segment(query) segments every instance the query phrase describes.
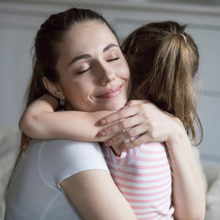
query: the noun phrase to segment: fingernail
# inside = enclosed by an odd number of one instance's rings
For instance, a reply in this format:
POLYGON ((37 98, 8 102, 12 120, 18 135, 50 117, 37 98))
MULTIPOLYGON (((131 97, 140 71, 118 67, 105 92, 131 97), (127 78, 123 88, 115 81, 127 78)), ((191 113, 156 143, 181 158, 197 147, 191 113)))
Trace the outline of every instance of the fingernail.
POLYGON ((106 120, 104 119, 103 119, 99 121, 99 125, 105 125, 106 124, 106 120))
POLYGON ((112 140, 107 140, 105 143, 106 146, 111 146, 113 142, 112 140))
POLYGON ((136 139, 136 137, 132 137, 131 139, 130 137, 130 141, 132 141, 136 139))
POLYGON ((102 137, 106 135, 107 134, 103 131, 101 131, 97 133, 98 138, 99 137, 102 137))
POLYGON ((124 144, 126 144, 130 142, 129 138, 128 140, 127 138, 125 141, 124 139, 124 144))

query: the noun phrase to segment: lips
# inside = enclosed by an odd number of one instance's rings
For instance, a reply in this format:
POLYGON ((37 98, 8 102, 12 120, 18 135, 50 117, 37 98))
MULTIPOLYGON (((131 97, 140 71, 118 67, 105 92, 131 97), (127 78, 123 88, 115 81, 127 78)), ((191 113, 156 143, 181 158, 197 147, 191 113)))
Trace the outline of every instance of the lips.
POLYGON ((99 98, 112 98, 117 97, 120 93, 121 95, 121 87, 123 86, 115 86, 110 89, 106 90, 100 94, 96 96, 99 98))

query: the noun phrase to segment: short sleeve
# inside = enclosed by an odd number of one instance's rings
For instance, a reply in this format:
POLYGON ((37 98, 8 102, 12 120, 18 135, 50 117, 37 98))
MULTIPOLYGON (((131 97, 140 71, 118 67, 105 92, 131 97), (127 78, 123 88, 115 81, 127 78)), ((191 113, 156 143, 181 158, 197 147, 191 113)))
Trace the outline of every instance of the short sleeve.
POLYGON ((84 171, 97 169, 102 170, 109 171, 102 151, 98 143, 94 142, 85 142, 63 139, 58 139, 54 140, 48 140, 42 141, 38 156, 38 170, 40 177, 44 183, 51 187, 58 187, 62 190, 59 184, 65 179, 71 176, 84 171))

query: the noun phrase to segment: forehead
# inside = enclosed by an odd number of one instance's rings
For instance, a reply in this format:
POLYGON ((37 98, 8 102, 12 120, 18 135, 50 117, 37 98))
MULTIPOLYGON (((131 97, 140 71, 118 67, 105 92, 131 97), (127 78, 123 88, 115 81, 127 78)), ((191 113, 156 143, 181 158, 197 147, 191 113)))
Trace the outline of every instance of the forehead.
POLYGON ((100 47, 106 46, 110 43, 118 44, 117 40, 115 36, 111 31, 107 25, 103 23, 95 21, 91 21, 87 22, 79 23, 75 25, 69 30, 62 43, 61 44, 62 47, 70 48, 71 47, 76 52, 88 52, 87 50, 91 49, 95 46, 97 50, 100 47))

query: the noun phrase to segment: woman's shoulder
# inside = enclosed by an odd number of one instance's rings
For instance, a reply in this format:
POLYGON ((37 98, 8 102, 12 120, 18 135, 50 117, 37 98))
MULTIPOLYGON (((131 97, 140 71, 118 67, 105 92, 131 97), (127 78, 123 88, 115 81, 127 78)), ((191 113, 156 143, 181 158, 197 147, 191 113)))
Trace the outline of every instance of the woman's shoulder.
POLYGON ((77 161, 81 159, 82 158, 89 158, 99 156, 103 154, 98 143, 96 142, 89 142, 79 141, 67 139, 52 139, 50 140, 41 140, 40 145, 39 153, 39 157, 48 158, 46 157, 54 158, 54 160, 62 160, 66 159, 66 156, 70 161, 72 160, 77 161))
POLYGON ((105 159, 104 158, 103 153, 98 143, 94 142, 86 142, 64 139, 55 139, 53 140, 47 140, 41 141, 41 144, 38 155, 38 170, 41 174, 41 178, 45 180, 51 179, 51 182, 55 182, 55 185, 59 186, 59 183, 63 180, 68 177, 87 170, 97 169, 108 170, 105 159))

